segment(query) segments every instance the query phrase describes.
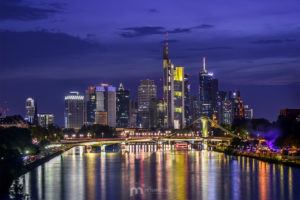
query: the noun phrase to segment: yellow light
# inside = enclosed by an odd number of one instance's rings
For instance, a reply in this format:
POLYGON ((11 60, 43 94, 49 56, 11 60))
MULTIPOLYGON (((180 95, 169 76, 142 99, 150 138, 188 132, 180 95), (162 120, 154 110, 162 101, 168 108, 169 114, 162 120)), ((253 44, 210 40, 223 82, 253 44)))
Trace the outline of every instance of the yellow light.
POLYGON ((174 71, 174 80, 177 81, 183 81, 184 77, 183 79, 184 75, 184 67, 177 67, 174 71))
POLYGON ((175 108, 175 112, 182 113, 182 108, 175 108))
POLYGON ((182 97, 182 92, 176 91, 175 90, 174 95, 177 96, 182 97))

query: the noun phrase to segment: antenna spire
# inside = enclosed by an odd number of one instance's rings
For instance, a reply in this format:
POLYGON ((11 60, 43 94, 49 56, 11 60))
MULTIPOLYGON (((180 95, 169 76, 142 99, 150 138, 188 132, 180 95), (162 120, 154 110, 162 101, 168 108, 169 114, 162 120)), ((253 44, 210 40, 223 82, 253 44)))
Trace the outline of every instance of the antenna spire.
POLYGON ((203 71, 206 72, 206 67, 205 62, 206 58, 204 56, 203 59, 203 71))
POLYGON ((166 46, 168 46, 168 32, 166 32, 166 46))

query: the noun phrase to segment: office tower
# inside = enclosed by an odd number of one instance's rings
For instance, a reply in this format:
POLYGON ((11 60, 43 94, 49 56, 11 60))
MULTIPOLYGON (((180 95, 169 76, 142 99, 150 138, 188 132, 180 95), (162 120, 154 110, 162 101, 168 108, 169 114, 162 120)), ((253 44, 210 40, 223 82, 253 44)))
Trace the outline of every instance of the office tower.
POLYGON ((138 88, 138 126, 144 128, 151 128, 150 117, 150 105, 151 101, 154 97, 155 100, 157 97, 157 86, 155 85, 153 80, 146 79, 148 80, 141 80, 140 84, 138 88))
POLYGON ((129 111, 130 115, 129 113, 130 117, 129 126, 131 128, 136 128, 137 124, 137 116, 138 110, 137 101, 135 100, 130 100, 129 111))
POLYGON ((85 117, 84 122, 88 124, 94 124, 95 120, 96 102, 96 88, 94 86, 90 86, 85 92, 85 117))
POLYGON ((182 67, 176 67, 176 69, 174 69, 174 110, 174 122, 173 124, 175 129, 183 128, 185 126, 185 122, 184 99, 184 68, 182 67))
POLYGON ((192 122, 191 105, 191 93, 190 88, 191 86, 189 82, 189 74, 185 74, 184 79, 184 106, 185 120, 185 124, 188 125, 192 122))
POLYGON ((96 109, 95 120, 95 124, 107 125, 111 127, 116 127, 116 88, 110 85, 106 84, 100 84, 100 86, 96 86, 96 109))
POLYGON ((245 117, 244 111, 244 107, 243 102, 240 96, 240 94, 236 100, 235 99, 234 114, 234 119, 244 119, 245 117))
POLYGON ((84 96, 80 95, 79 96, 79 92, 70 92, 69 95, 65 96, 65 128, 73 128, 77 129, 81 128, 84 122, 84 96))
POLYGON ((127 128, 129 125, 129 90, 125 90, 122 83, 120 83, 120 85, 116 93, 116 113, 117 125, 118 127, 127 128))
POLYGON ((174 65, 168 57, 168 38, 166 42, 163 49, 163 66, 164 70, 163 87, 164 97, 165 117, 164 123, 166 128, 180 128, 184 127, 184 97, 184 68, 180 67, 174 68, 174 65), (175 108, 176 105, 176 110, 175 108))
POLYGON ((27 98, 26 101, 26 119, 29 123, 34 124, 36 124, 37 116, 37 108, 36 103, 33 98, 27 98))
POLYGON ((150 99, 149 112, 150 128, 157 128, 157 100, 156 98, 152 98, 150 99))
POLYGON ((218 80, 214 78, 212 73, 208 73, 206 69, 205 62, 205 56, 203 59, 203 69, 199 74, 199 98, 201 109, 201 116, 207 116, 211 118, 212 118, 215 113, 216 115, 216 108, 217 102, 216 97, 217 99, 218 85, 218 80))
POLYGON ((223 106, 222 104, 223 110, 223 120, 222 124, 232 124, 233 120, 233 111, 234 105, 232 101, 227 98, 223 101, 223 106))
POLYGON ((156 127, 159 128, 164 128, 164 102, 162 99, 157 99, 156 110, 157 115, 156 119, 157 117, 156 127))
MULTIPOLYGON (((201 117, 201 114, 200 103, 196 96, 194 95, 192 95, 191 98, 191 117, 192 115, 191 119, 192 117, 191 123, 192 123, 196 120, 201 117)), ((194 123, 199 124, 200 124, 200 121, 194 123)))
POLYGON ((42 114, 38 114, 38 122, 39 126, 43 127, 44 128, 48 128, 49 125, 54 125, 54 114, 48 114, 44 113, 42 114))
POLYGON ((248 106, 250 105, 244 105, 244 113, 245 119, 253 119, 253 109, 248 106))
POLYGON ((226 93, 227 95, 226 91, 218 91, 217 94, 217 102, 216 109, 217 113, 216 114, 216 118, 219 124, 224 124, 224 105, 226 98, 226 93))

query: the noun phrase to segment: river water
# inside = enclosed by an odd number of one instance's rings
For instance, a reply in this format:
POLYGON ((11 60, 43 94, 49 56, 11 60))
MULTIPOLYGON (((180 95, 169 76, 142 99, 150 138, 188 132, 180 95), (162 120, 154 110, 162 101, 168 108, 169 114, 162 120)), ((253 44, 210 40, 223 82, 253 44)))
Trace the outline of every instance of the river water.
POLYGON ((211 151, 169 151, 113 153, 84 153, 83 147, 76 147, 51 160, 26 174, 21 178, 23 185, 23 192, 33 199, 61 200, 66 199, 76 200, 103 199, 159 199, 163 200, 168 199, 172 200, 179 199, 250 199, 272 200, 279 199, 300 199, 300 169, 282 165, 268 163, 245 157, 228 156, 224 154, 211 151))

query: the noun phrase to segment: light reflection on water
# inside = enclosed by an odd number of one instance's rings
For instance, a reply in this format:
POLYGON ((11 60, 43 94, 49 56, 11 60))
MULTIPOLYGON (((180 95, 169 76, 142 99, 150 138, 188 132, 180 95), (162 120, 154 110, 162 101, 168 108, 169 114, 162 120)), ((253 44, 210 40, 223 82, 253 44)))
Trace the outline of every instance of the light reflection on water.
POLYGON ((263 200, 272 199, 300 199, 300 179, 300 169, 281 165, 271 164, 245 157, 239 157, 227 156, 221 153, 209 151, 165 151, 147 152, 141 151, 133 153, 83 153, 82 147, 78 147, 79 151, 74 148, 31 171, 23 176, 24 189, 24 193, 29 194, 32 199, 77 199, 163 199, 259 199, 263 200))

